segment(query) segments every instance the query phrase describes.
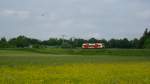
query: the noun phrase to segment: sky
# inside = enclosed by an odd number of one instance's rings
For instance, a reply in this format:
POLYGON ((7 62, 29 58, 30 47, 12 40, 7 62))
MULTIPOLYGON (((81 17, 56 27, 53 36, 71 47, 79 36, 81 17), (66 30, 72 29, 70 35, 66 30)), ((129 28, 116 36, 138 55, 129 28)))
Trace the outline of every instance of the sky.
POLYGON ((124 37, 131 39, 140 37, 146 28, 150 28, 150 0, 0 0, 0 37, 12 38, 20 35, 24 35, 28 37, 41 39, 43 40, 47 39, 51 37, 55 37, 60 38, 65 34, 65 38, 83 38, 88 39, 93 37, 99 39, 106 38, 104 39, 119 38, 126 38, 124 37))

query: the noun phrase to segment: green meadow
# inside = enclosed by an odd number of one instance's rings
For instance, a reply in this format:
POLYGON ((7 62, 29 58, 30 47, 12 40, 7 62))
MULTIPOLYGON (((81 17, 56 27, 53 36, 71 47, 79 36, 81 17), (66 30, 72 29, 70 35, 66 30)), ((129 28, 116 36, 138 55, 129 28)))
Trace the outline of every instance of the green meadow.
POLYGON ((46 48, 44 49, 0 49, 0 84, 150 84, 150 50, 148 49, 52 49, 46 48))

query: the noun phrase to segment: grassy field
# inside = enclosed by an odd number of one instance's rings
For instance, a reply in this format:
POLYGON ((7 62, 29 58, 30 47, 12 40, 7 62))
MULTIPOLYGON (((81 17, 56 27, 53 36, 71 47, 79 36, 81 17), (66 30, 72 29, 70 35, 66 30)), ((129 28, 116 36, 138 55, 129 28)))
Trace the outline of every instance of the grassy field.
POLYGON ((86 49, 85 50, 79 49, 0 49, 0 84, 150 84, 150 50, 144 49, 139 50, 137 49, 90 49, 92 50, 86 49))

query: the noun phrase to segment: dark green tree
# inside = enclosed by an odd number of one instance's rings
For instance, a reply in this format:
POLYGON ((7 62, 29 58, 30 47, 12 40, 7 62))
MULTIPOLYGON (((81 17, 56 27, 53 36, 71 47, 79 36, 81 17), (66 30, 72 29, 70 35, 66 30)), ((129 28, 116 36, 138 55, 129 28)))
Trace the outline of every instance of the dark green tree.
POLYGON ((136 38, 130 41, 130 47, 132 48, 136 48, 134 49, 138 48, 139 42, 140 41, 136 38))
POLYGON ((90 43, 94 43, 98 42, 98 40, 94 38, 91 38, 87 41, 90 43))
POLYGON ((124 38, 121 43, 123 45, 122 48, 130 48, 130 43, 128 39, 126 38, 124 38))
POLYGON ((104 44, 105 48, 108 48, 109 46, 109 45, 106 39, 102 39, 97 42, 99 42, 104 44))
POLYGON ((150 50, 150 38, 147 38, 145 41, 143 46, 145 47, 143 48, 149 48, 150 50))
POLYGON ((8 46, 8 45, 7 41, 5 37, 3 37, 2 39, 1 37, 0 44, 0 48, 7 48, 8 46))
POLYGON ((116 39, 110 39, 108 42, 109 49, 110 48, 117 48, 116 44, 117 45, 116 39))
POLYGON ((140 48, 144 48, 145 45, 144 44, 148 37, 149 39, 150 35, 150 32, 148 32, 148 28, 146 28, 143 35, 140 39, 138 47, 140 48))
POLYGON ((140 39, 139 44, 139 48, 143 48, 144 41, 145 41, 147 36, 148 30, 147 28, 146 28, 143 35, 140 39))
POLYGON ((30 39, 24 36, 18 36, 17 38, 13 38, 9 40, 9 44, 14 47, 20 48, 29 47, 30 43, 30 39))

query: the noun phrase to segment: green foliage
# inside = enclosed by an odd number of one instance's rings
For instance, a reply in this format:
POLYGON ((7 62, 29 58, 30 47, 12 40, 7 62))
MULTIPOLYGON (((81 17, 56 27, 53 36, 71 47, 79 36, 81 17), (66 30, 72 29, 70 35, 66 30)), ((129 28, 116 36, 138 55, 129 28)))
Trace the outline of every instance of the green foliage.
POLYGON ((32 48, 40 48, 40 45, 39 44, 36 44, 32 45, 32 48))
POLYGON ((48 45, 52 46, 56 45, 55 46, 59 43, 57 43, 57 38, 50 38, 48 41, 48 45))
POLYGON ((107 40, 105 39, 100 39, 102 40, 97 41, 103 43, 105 47, 105 48, 109 48, 109 45, 107 40))
POLYGON ((65 43, 62 43, 61 48, 72 48, 72 45, 67 42, 63 42, 65 43))
POLYGON ((29 45, 28 38, 24 36, 19 36, 18 38, 17 36, 16 42, 16 46, 18 47, 25 48, 23 47, 28 47, 29 45))
POLYGON ((139 40, 135 38, 136 39, 131 40, 130 44, 131 48, 138 48, 139 46, 139 40))
POLYGON ((99 41, 97 39, 93 38, 92 38, 87 41, 90 43, 97 43, 99 41))
POLYGON ((139 48, 144 48, 148 45, 150 44, 147 44, 145 46, 145 41, 147 43, 146 40, 150 38, 150 31, 148 31, 148 28, 146 28, 143 35, 140 39, 139 44, 139 48))
POLYGON ((144 48, 149 48, 150 50, 150 38, 147 38, 144 43, 144 48))
POLYGON ((9 46, 5 37, 3 37, 2 39, 1 37, 0 44, 0 48, 7 48, 9 46))
POLYGON ((9 41, 10 45, 14 46, 15 47, 22 48, 29 47, 30 43, 29 44, 29 39, 27 37, 23 36, 19 36, 16 38, 10 39, 9 41))
POLYGON ((75 38, 74 43, 76 47, 81 47, 84 42, 85 44, 85 40, 83 39, 78 38, 80 39, 76 39, 75 38))
POLYGON ((150 30, 149 32, 147 28, 146 28, 142 37, 139 39, 136 38, 132 40, 128 40, 127 38, 119 39, 115 39, 113 38, 109 40, 101 39, 99 39, 91 38, 87 40, 79 38, 64 39, 60 38, 59 39, 57 38, 49 38, 49 40, 45 40, 43 41, 36 39, 30 38, 23 36, 19 36, 15 38, 9 39, 7 43, 7 40, 4 38, 3 37, 0 41, 0 48, 30 48, 28 47, 33 46, 33 48, 49 47, 50 49, 50 47, 55 48, 55 47, 68 48, 78 48, 80 47, 81 49, 82 44, 87 42, 90 43, 95 43, 100 42, 104 44, 105 48, 120 48, 125 49, 134 48, 132 49, 141 48, 148 48, 149 44, 150 43, 146 40, 149 38, 150 38, 150 30))
MULTIPOLYGON (((109 46, 109 48, 132 48, 131 43, 133 41, 130 41, 126 38, 122 39, 118 39, 120 40, 116 39, 113 39, 109 40, 108 44, 109 46)), ((132 44, 133 46, 135 45, 133 44, 132 44)))

